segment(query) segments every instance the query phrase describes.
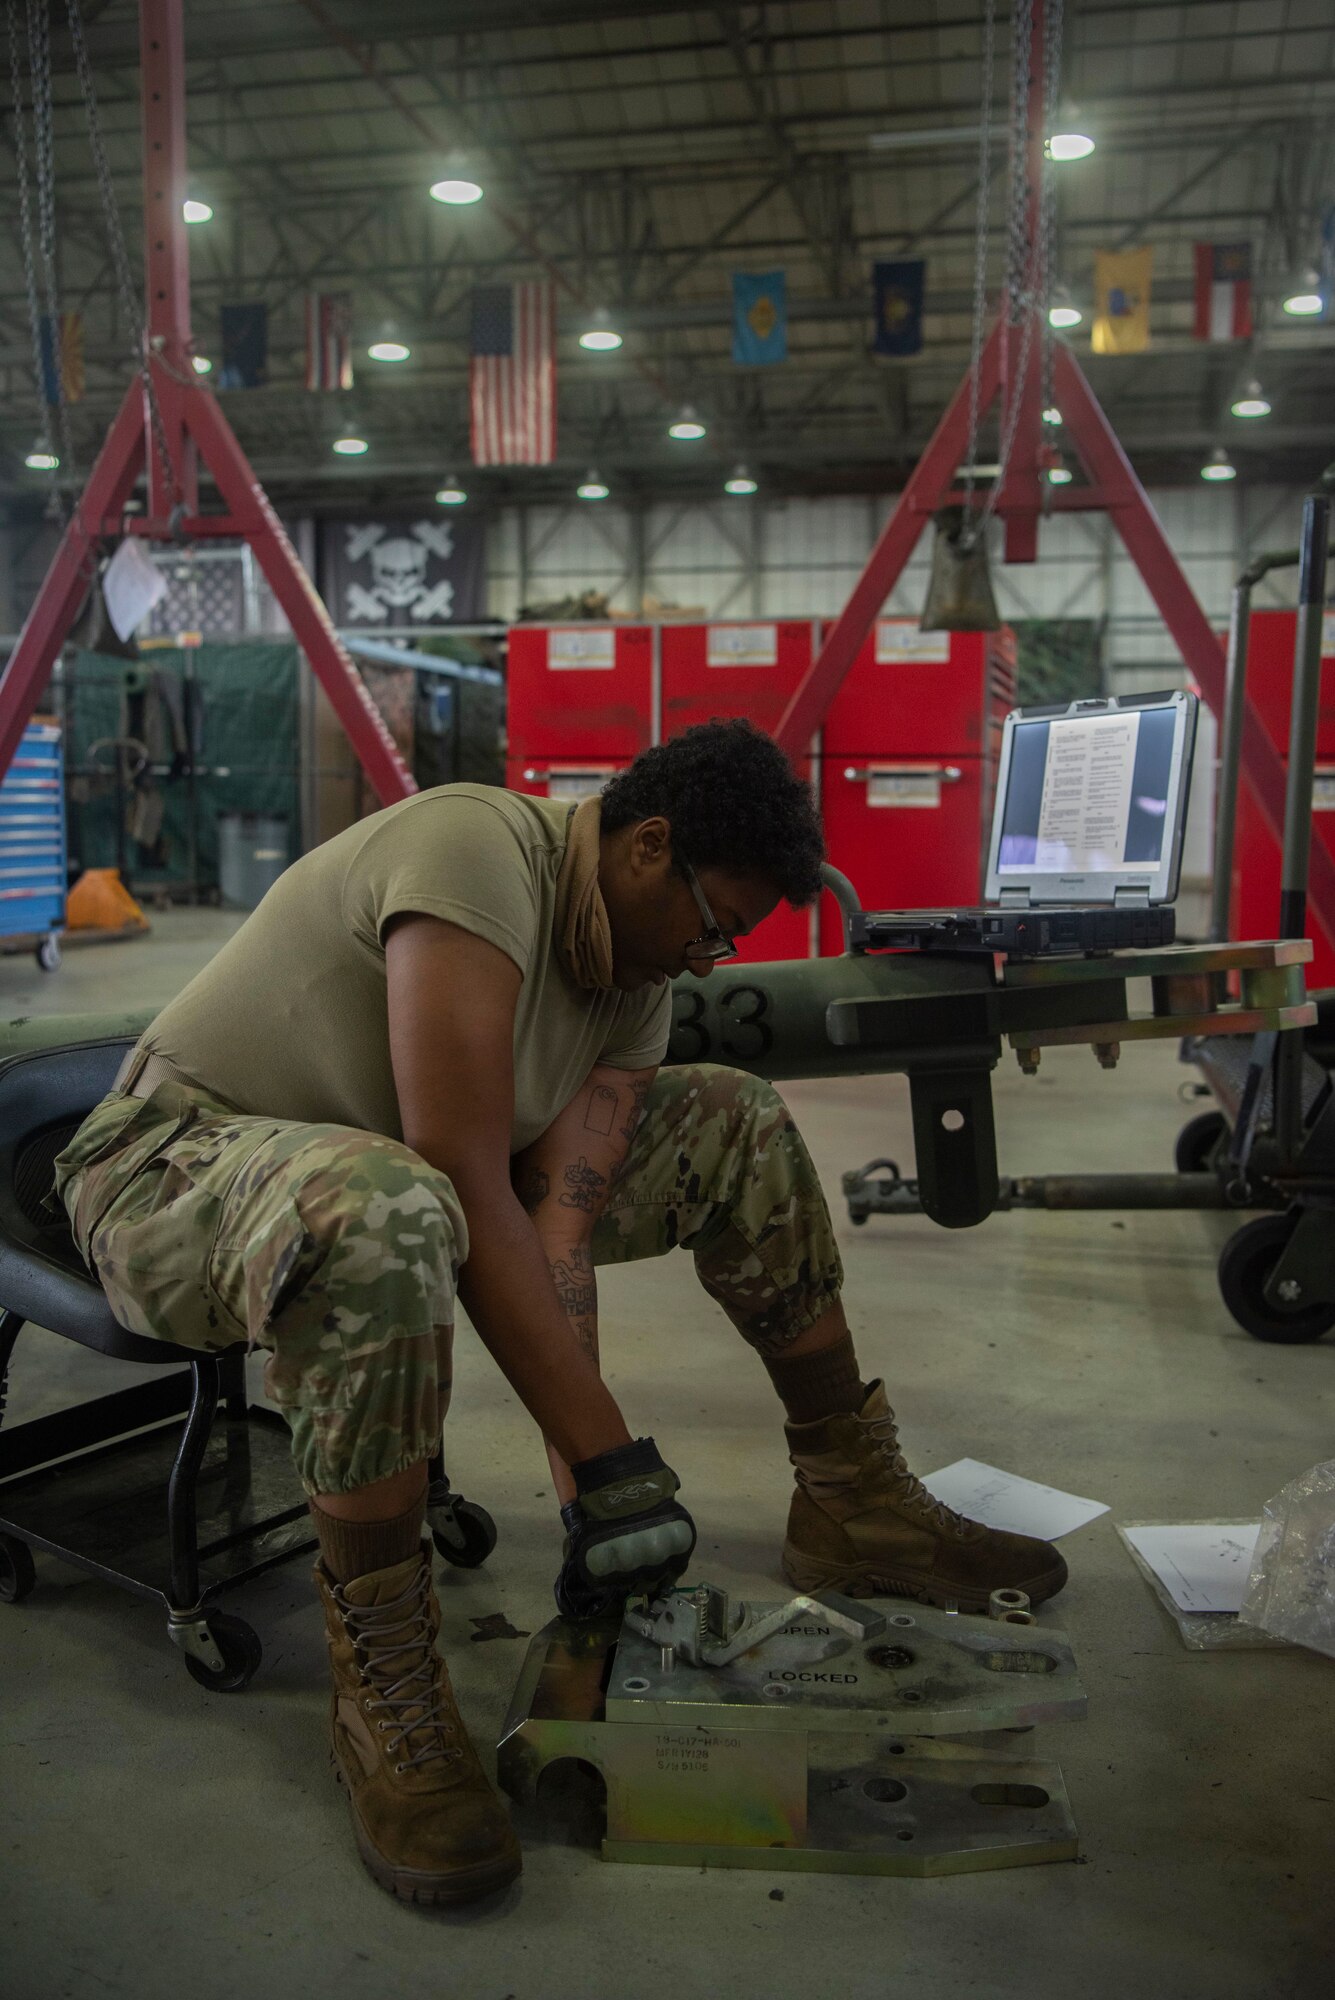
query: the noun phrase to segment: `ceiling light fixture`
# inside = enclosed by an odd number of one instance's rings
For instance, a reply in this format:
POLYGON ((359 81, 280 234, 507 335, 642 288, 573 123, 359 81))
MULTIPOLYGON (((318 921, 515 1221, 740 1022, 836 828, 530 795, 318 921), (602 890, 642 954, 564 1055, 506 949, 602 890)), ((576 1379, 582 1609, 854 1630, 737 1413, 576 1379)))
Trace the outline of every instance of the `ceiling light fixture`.
POLYGON ((458 206, 469 205, 482 199, 483 188, 470 169, 468 162, 460 154, 453 154, 447 162, 445 175, 431 186, 429 191, 432 199, 447 205, 458 206))
POLYGON ((1062 422, 1062 416, 1060 410, 1055 406, 1049 406, 1042 411, 1042 421, 1046 424, 1052 426, 1059 426, 1062 422))
POLYGON ((1303 274, 1301 280, 1282 302, 1283 312, 1296 317, 1315 317, 1323 314, 1325 301, 1319 288, 1319 277, 1315 269, 1309 267, 1303 274))
POLYGON ((1201 468, 1200 475, 1203 480, 1213 483, 1232 481, 1236 476, 1236 469, 1229 460, 1226 450, 1222 447, 1218 447, 1212 453, 1210 457, 1201 468))
POLYGON ((1067 131, 1053 134, 1046 143, 1047 156, 1055 162, 1068 162, 1088 157, 1095 151, 1095 141, 1087 135, 1076 131, 1067 131))
POLYGON ((1271 413, 1271 404, 1262 391, 1259 381, 1253 379, 1247 385, 1245 390, 1231 405, 1232 414, 1240 418, 1253 419, 1263 417, 1271 413))
POLYGON ((1052 465, 1048 470, 1047 477, 1050 484, 1060 486, 1072 483, 1073 473, 1061 463, 1052 465))
POLYGON ((757 490, 757 482, 749 473, 744 464, 738 464, 724 484, 724 491, 730 494, 742 496, 754 494, 757 490))
POLYGON ((1049 308, 1048 319, 1050 327, 1059 330, 1071 329, 1082 323, 1083 315, 1080 309, 1071 304, 1056 304, 1049 308))
POLYGON ((452 473, 447 476, 442 486, 435 494, 435 499, 438 504, 446 506, 460 506, 466 502, 467 494, 452 473))
POLYGON ((58 468, 60 462, 59 457, 51 448, 47 440, 40 437, 26 455, 24 462, 29 469, 36 471, 53 471, 58 468))
POLYGON ((369 345, 367 350, 368 358, 385 363, 397 363, 405 361, 410 357, 411 349, 400 340, 393 338, 382 338, 369 345))
POLYGON ((705 424, 700 421, 691 405, 687 404, 682 407, 679 416, 668 426, 668 434, 670 438, 680 441, 694 441, 704 438, 707 433, 705 424))
POLYGON ((201 375, 206 375, 212 371, 213 364, 210 358, 201 354, 197 354, 192 357, 192 366, 195 373, 201 375))
POLYGON ((578 337, 581 347, 592 352, 610 352, 620 348, 623 343, 623 335, 612 325, 610 314, 604 309, 600 309, 592 315, 591 325, 578 337))
POLYGON ((365 454, 369 448, 368 441, 352 433, 348 433, 341 436, 333 441, 332 449, 336 454, 344 456, 359 456, 365 454))
POLYGON ((600 478, 596 470, 590 468, 584 480, 577 488, 577 497, 586 501, 594 501, 606 499, 609 494, 609 488, 600 478))
POLYGON ((190 226, 204 223, 213 218, 214 210, 208 203, 195 199, 186 199, 182 205, 183 220, 190 226))

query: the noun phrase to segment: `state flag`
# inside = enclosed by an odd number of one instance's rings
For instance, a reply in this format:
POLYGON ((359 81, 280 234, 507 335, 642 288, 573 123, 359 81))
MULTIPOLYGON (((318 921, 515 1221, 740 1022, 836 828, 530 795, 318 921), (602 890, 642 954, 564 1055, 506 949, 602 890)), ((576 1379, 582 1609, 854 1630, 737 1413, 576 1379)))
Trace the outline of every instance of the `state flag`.
POLYGON ((53 406, 63 401, 67 404, 79 403, 85 392, 84 330, 82 314, 75 312, 58 314, 58 327, 51 314, 42 314, 40 319, 41 391, 44 402, 53 406))
POLYGON ((267 305, 259 302, 221 306, 221 362, 218 379, 218 389, 250 389, 263 385, 267 370, 267 305))
POLYGON ((922 345, 925 260, 875 262, 873 269, 874 291, 874 320, 873 351, 884 355, 909 356, 918 353, 922 345))
POLYGON ((784 361, 787 357, 787 317, 785 272, 779 270, 759 275, 737 272, 733 274, 733 360, 740 365, 765 365, 784 361))
POLYGON ((1101 355, 1120 355, 1142 352, 1148 347, 1150 336, 1149 316, 1153 254, 1150 247, 1127 251, 1095 252, 1095 311, 1091 337, 1092 352, 1101 355))
POLYGON ((1194 247, 1195 281, 1194 335, 1197 339, 1218 342, 1250 337, 1253 330, 1251 270, 1251 247, 1249 243, 1210 244, 1198 242, 1194 247))

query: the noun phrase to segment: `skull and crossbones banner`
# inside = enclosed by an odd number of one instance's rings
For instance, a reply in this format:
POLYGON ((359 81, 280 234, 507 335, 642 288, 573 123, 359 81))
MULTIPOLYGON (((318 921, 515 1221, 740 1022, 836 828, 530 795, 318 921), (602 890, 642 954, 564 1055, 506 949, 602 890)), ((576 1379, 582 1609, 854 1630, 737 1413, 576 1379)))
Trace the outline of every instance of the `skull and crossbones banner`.
POLYGON ((481 522, 422 518, 367 521, 332 521, 323 523, 323 580, 326 600, 337 626, 368 631, 428 629, 477 619, 483 612, 483 531, 481 522))

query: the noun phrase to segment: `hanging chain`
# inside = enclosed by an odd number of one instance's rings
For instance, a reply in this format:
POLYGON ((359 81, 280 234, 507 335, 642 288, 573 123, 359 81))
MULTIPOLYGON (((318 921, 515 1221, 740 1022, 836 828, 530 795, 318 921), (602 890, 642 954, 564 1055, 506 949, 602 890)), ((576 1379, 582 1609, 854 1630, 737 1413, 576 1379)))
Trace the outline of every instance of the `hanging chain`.
MULTIPOLYGON (((59 453, 69 478, 75 472, 74 453, 64 377, 56 254, 52 86, 48 12, 43 0, 28 0, 27 11, 32 102, 34 170, 37 203, 38 237, 48 335, 49 371, 55 391, 54 402, 59 453)), ((63 517, 66 511, 64 497, 53 475, 54 513, 63 517)), ((46 401, 46 369, 39 376, 39 395, 46 401)))
POLYGON ((996 0, 986 0, 982 66, 982 81, 971 344, 968 441, 965 472, 966 518, 961 539, 973 546, 972 513, 978 451, 980 405, 980 365, 986 304, 986 274, 990 211, 992 123, 991 119, 995 46, 996 0))
POLYGON ((150 363, 136 287, 131 270, 110 169, 99 123, 96 96, 77 0, 67 0, 70 31, 84 103, 107 236, 123 312, 131 334, 131 350, 142 379, 150 423, 167 490, 176 504, 182 497, 167 438, 150 363))
MULTIPOLYGON (((44 377, 41 332, 41 317, 34 252, 30 199, 27 137, 23 110, 24 98, 21 73, 19 8, 18 0, 7 0, 7 21, 13 113, 13 139, 18 175, 20 229, 32 347, 35 386, 39 408, 43 413, 43 442, 49 446, 51 440, 45 435, 48 419, 45 414, 44 377)), ((49 508, 54 517, 64 506, 55 468, 50 469, 50 491, 49 508)))
MULTIPOLYGON (((1049 315, 1055 232, 1055 171, 1045 144, 1042 163, 1039 262, 1035 288, 1041 340, 1041 391, 1043 412, 1054 407, 1053 343, 1049 315)), ((1044 131, 1049 140, 1056 129, 1062 54, 1063 0, 1046 0, 1044 23, 1044 131)))
MULTIPOLYGON (((994 513, 1003 487, 1023 404, 1023 388, 1032 347, 1036 306, 1033 293, 1043 287, 1030 281, 1031 250, 1028 239, 1028 194, 1027 147, 1033 0, 1016 0, 1013 23, 1012 74, 1010 117, 1010 171, 1006 283, 1008 327, 1019 328, 1019 347, 1015 368, 1008 370, 1011 397, 1004 414, 998 453, 998 471, 971 525, 970 547, 984 531, 994 513)), ((1038 251, 1035 245, 1033 262, 1038 263, 1038 251)))

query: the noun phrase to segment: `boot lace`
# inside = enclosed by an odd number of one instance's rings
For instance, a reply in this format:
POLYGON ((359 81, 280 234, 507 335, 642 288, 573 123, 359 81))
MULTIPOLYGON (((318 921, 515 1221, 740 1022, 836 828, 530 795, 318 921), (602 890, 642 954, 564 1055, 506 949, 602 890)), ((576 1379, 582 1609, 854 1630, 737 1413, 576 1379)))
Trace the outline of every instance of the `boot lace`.
POLYGON ((897 1422, 891 1410, 884 1415, 861 1420, 877 1455, 894 1477, 902 1499, 912 1503, 915 1509, 930 1526, 956 1532, 973 1525, 967 1518, 934 1497, 907 1465, 899 1444, 897 1422))
POLYGON ((395 1768, 401 1772, 437 1758, 447 1763, 463 1758, 464 1750, 440 1739, 459 1735, 448 1684, 436 1671, 442 1663, 435 1650, 428 1603, 430 1572, 424 1564, 418 1578, 402 1596, 386 1602, 367 1606, 350 1603, 336 1584, 333 1595, 354 1644, 358 1668, 377 1690, 377 1698, 367 1703, 368 1711, 387 1710, 389 1719, 378 1722, 380 1730, 399 1729, 386 1746, 392 1753, 421 1733, 426 1740, 395 1768))

